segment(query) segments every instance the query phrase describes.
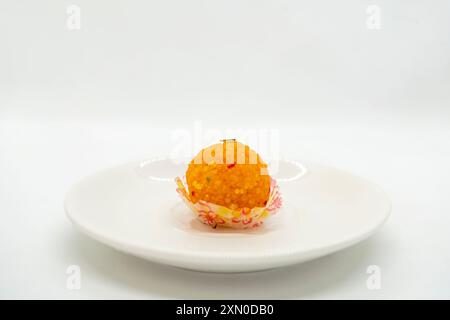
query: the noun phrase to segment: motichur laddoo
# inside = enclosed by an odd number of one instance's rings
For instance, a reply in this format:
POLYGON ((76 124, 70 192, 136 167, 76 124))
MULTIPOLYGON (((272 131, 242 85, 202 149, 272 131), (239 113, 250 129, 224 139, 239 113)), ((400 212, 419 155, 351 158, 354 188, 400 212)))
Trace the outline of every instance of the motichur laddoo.
POLYGON ((189 164, 186 174, 186 180, 191 198, 194 203, 202 200, 224 206, 233 210, 244 208, 264 207, 267 203, 270 190, 270 177, 267 170, 267 165, 256 152, 245 145, 233 139, 234 140, 222 140, 222 142, 208 147, 200 151, 194 159, 189 164))
POLYGON ((194 159, 189 163, 185 178, 187 187, 180 177, 175 178, 178 193, 186 204, 201 222, 214 228, 218 226, 243 229, 259 227, 267 217, 277 212, 282 204, 281 197, 276 181, 269 176, 267 163, 263 162, 259 155, 248 146, 231 139, 208 147, 200 151, 194 159))

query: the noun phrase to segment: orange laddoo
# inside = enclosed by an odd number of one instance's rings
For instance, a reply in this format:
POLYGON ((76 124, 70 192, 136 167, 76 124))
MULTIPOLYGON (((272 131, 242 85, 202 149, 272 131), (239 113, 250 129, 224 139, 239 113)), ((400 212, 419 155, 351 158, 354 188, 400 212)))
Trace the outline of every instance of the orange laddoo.
POLYGON ((216 144, 201 150, 198 154, 189 164, 186 174, 186 180, 189 190, 191 201, 195 203, 202 200, 224 206, 233 210, 244 208, 265 207, 269 196, 271 180, 267 170, 267 164, 263 162, 259 155, 247 146, 232 139, 230 140, 222 140, 222 143, 216 144))

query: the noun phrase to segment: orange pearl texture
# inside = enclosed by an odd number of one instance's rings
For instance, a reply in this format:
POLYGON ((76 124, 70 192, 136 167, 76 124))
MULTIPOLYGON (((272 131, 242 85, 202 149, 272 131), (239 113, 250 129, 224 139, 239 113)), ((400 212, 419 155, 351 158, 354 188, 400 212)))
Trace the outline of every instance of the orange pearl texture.
POLYGON ((248 146, 233 140, 223 140, 222 143, 213 145, 201 150, 193 160, 189 164, 186 174, 186 179, 189 190, 191 200, 195 203, 202 200, 224 206, 233 210, 245 208, 264 207, 268 200, 270 189, 270 177, 267 170, 267 164, 263 162, 259 155, 248 146))

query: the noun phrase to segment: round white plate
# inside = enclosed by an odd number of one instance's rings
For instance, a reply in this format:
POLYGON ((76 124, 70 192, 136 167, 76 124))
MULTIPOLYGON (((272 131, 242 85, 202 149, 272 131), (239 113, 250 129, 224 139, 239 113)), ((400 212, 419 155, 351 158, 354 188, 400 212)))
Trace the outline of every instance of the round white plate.
POLYGON ((71 221, 83 232, 95 239, 121 251, 159 263, 195 270, 213 272, 247 272, 285 266, 310 260, 343 249, 368 237, 385 222, 390 212, 390 202, 384 193, 372 183, 341 170, 312 163, 280 162, 277 177, 283 199, 283 207, 276 215, 269 217, 261 228, 249 230, 213 229, 199 222, 181 200, 176 192, 174 177, 183 175, 186 165, 174 163, 168 160, 154 160, 127 164, 98 173, 79 182, 68 192, 65 201, 65 210, 71 221))

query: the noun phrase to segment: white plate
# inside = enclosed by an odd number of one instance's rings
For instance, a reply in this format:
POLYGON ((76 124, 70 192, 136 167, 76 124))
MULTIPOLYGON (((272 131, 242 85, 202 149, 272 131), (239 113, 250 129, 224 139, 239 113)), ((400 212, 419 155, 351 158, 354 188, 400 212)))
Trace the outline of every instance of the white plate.
POLYGON ((65 210, 71 221, 83 232, 95 239, 121 251, 159 263, 201 271, 218 272, 247 272, 284 266, 307 261, 343 249, 368 237, 386 221, 390 211, 390 202, 383 192, 370 182, 346 172, 333 168, 311 163, 281 162, 277 177, 283 199, 283 208, 274 216, 268 218, 262 228, 251 230, 213 229, 200 223, 182 202, 177 193, 173 177, 184 174, 185 165, 177 165, 168 160, 157 160, 131 163, 98 173, 79 182, 68 193, 65 200, 65 210))

